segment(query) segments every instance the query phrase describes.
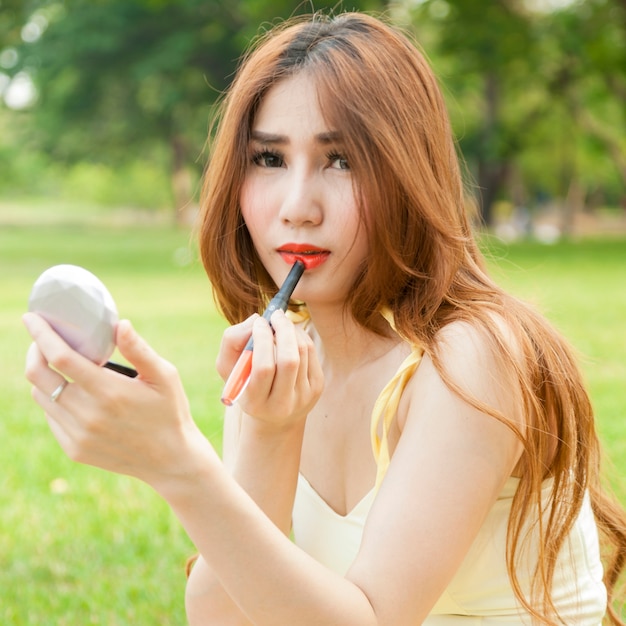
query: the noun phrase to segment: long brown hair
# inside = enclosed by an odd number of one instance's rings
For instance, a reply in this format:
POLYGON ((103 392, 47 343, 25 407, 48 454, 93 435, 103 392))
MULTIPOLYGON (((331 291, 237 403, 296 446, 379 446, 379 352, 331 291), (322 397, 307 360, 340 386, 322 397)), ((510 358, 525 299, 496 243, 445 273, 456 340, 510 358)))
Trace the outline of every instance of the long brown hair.
POLYGON ((457 153, 442 95, 429 65, 410 37, 374 17, 348 12, 333 18, 320 15, 294 19, 272 29, 250 50, 221 107, 219 125, 204 183, 200 232, 201 255, 217 301, 225 317, 233 324, 260 310, 276 287, 259 261, 239 210, 239 194, 248 164, 248 143, 255 113, 265 93, 279 81, 297 72, 306 72, 316 83, 320 105, 329 126, 340 130, 361 206, 376 207, 362 214, 371 250, 366 267, 354 284, 347 307, 360 325, 379 333, 381 309, 392 311, 396 329, 407 341, 423 346, 448 384, 469 402, 510 426, 524 444, 523 473, 512 505, 507 537, 507 569, 516 595, 539 623, 556 624, 559 620, 549 595, 557 558, 588 491, 597 521, 609 547, 604 579, 609 593, 608 615, 614 624, 623 624, 613 607, 615 586, 626 560, 626 517, 621 507, 602 490, 599 477, 599 447, 591 405, 570 347, 538 313, 503 291, 488 277, 482 256, 472 234, 457 153), (518 380, 529 425, 523 433, 506 418, 457 389, 439 361, 438 331, 447 324, 462 319, 481 329, 503 367, 518 380), (514 564, 523 543, 525 523, 538 518, 540 545, 531 598, 524 598, 514 564), (547 477, 554 479, 548 505, 542 499, 542 488, 547 477), (494 315, 505 321, 504 325, 494 324, 494 315), (503 325, 514 340, 499 330, 503 325))

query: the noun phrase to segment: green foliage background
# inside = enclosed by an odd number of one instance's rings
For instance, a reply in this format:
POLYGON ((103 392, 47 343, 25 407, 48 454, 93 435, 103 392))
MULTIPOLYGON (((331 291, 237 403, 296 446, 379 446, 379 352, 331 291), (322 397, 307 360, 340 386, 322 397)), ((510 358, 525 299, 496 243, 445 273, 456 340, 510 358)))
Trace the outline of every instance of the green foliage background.
POLYGON ((317 10, 326 12, 359 9, 379 12, 415 34, 441 78, 461 150, 466 159, 483 217, 491 225, 497 217, 497 202, 532 210, 543 210, 548 201, 563 211, 612 207, 618 212, 626 201, 626 6, 623 0, 506 0, 484 3, 465 0, 369 0, 333 3, 278 0, 98 0, 2 0, 0 4, 0 198, 33 195, 180 211, 198 200, 198 180, 207 159, 206 137, 215 102, 232 77, 241 54, 252 39, 282 18, 317 10), (35 84, 38 96, 31 106, 15 110, 1 104, 19 75, 35 84))

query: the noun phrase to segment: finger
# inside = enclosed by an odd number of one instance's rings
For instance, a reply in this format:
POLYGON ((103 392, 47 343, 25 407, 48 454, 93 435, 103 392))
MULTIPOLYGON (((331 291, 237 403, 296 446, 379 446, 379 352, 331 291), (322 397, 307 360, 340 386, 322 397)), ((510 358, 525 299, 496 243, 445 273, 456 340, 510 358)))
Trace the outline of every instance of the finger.
MULTIPOLYGON (((36 344, 32 343, 27 352, 25 371, 25 375, 27 379, 31 383, 50 399, 53 393, 59 389, 62 383, 67 382, 66 378, 49 367, 43 355, 36 344)), ((61 390, 56 393, 61 393, 61 390)))
POLYGON ((27 351, 25 366, 25 375, 28 381, 41 388, 45 380, 50 378, 49 374, 52 372, 49 367, 48 364, 36 343, 32 342, 27 351))
POLYGON ((296 382, 297 388, 308 390, 310 389, 310 375, 309 371, 310 367, 310 358, 311 356, 310 349, 313 345, 311 338, 301 329, 297 329, 297 340, 300 365, 296 382))
POLYGON ((315 345, 312 338, 302 329, 298 329, 298 342, 301 363, 296 384, 299 391, 303 398, 307 399, 307 412, 317 401, 323 390, 324 384, 324 375, 318 357, 315 345))
POLYGON ((35 388, 33 390, 33 398, 38 404, 44 408, 44 414, 50 430, 64 452, 73 460, 78 460, 76 453, 77 449, 74 442, 75 438, 73 434, 77 428, 76 420, 73 415, 58 404, 51 404, 46 394, 35 388))
POLYGON ((170 377, 174 368, 171 364, 162 358, 136 331, 129 320, 120 320, 116 329, 116 343, 121 354, 126 359, 134 366, 140 376, 143 380, 156 382, 170 377))
POLYGON ((70 421, 76 421, 62 404, 64 394, 69 391, 71 383, 67 383, 65 387, 56 400, 52 400, 50 393, 34 386, 32 390, 32 396, 35 401, 44 411, 48 418, 52 417, 60 423, 66 424, 70 421))
MULTIPOLYGON (((67 447, 71 438, 68 434, 68 420, 58 416, 53 416, 50 412, 46 411, 44 415, 49 426, 55 438, 60 444, 64 451, 67 447)), ((60 413, 60 410, 55 413, 60 413)))
POLYGON ((258 398, 263 398, 269 396, 274 380, 276 369, 274 335, 269 323, 261 317, 260 317, 253 322, 252 336, 254 343, 254 348, 252 356, 252 366, 249 384, 247 390, 248 395, 258 398))
POLYGON ((306 334, 307 352, 307 368, 308 384, 312 393, 317 397, 322 393, 324 385, 324 376, 315 345, 311 337, 306 334))
POLYGON ((275 350, 276 374, 272 391, 285 397, 289 394, 293 394, 297 384, 298 376, 302 366, 298 338, 294 324, 287 318, 282 310, 278 310, 272 315, 271 323, 275 333, 274 339, 276 348, 275 350))
POLYGON ((88 380, 101 368, 71 348, 50 326, 41 316, 33 313, 28 313, 23 316, 23 322, 38 348, 44 361, 58 371, 70 379, 83 382, 88 380))
POLYGON ((251 336, 254 322, 260 316, 256 313, 243 322, 232 326, 228 328, 224 331, 216 363, 218 373, 225 379, 227 378, 248 342, 251 336))

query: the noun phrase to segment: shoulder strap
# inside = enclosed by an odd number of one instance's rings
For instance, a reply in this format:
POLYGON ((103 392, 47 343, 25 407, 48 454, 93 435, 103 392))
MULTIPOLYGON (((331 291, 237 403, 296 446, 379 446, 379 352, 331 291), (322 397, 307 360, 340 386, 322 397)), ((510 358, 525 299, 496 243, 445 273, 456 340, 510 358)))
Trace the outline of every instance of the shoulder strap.
POLYGON ((422 358, 423 349, 415 346, 411 353, 402 363, 393 378, 389 381, 380 394, 373 408, 371 420, 371 435, 372 447, 377 466, 375 489, 377 491, 387 471, 390 461, 390 457, 387 438, 389 429, 393 420, 396 415, 400 399, 406 385, 414 373, 422 358), (382 418, 382 439, 378 435, 378 429, 382 418))
MULTIPOLYGON (((399 402, 405 387, 417 368, 423 356, 423 348, 416 346, 400 366, 393 377, 384 388, 377 399, 372 412, 371 421, 371 437, 372 447, 377 466, 377 472, 375 490, 380 486, 388 468, 390 461, 387 436, 391 424, 397 413, 399 402), (382 418, 382 439, 378 435, 378 428, 382 418)), ((306 306, 301 306, 298 311, 289 310, 285 313, 294 323, 308 325, 310 318, 306 306)), ((392 314, 384 311, 383 314, 393 328, 392 314)))
POLYGON ((297 310, 289 309, 285 311, 287 318, 295 324, 304 324, 305 329, 310 322, 310 316, 308 310, 305 305, 301 305, 297 310))

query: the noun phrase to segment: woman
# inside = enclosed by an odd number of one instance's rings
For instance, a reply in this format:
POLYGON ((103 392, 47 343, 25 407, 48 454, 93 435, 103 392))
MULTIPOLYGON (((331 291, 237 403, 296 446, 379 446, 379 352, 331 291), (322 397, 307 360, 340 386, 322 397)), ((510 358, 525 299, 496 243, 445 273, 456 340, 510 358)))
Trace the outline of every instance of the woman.
POLYGON ((591 406, 569 348, 540 316, 501 290, 488 277, 468 223, 455 148, 441 94, 424 59, 406 37, 371 16, 348 14, 292 21, 267 34, 249 54, 227 96, 206 177, 200 235, 202 257, 220 307, 232 326, 224 335, 217 366, 226 379, 251 335, 255 343, 249 385, 237 404, 226 411, 223 464, 193 422, 174 368, 157 357, 124 320, 117 328, 118 348, 140 373, 134 381, 85 363, 36 317, 25 318, 34 340, 26 373, 61 445, 73 459, 136 476, 152 485, 171 505, 200 552, 188 582, 187 609, 190 624, 336 624, 375 625, 600 624, 607 608, 611 623, 622 624, 612 607, 613 590, 626 554, 625 513, 601 491, 598 475, 599 452, 591 406), (294 293, 293 315, 274 313, 270 325, 258 316, 297 258, 308 266, 294 293), (599 552, 598 527, 613 551, 603 576, 599 552), (73 380, 53 403, 49 397, 62 378, 48 364, 73 380))

